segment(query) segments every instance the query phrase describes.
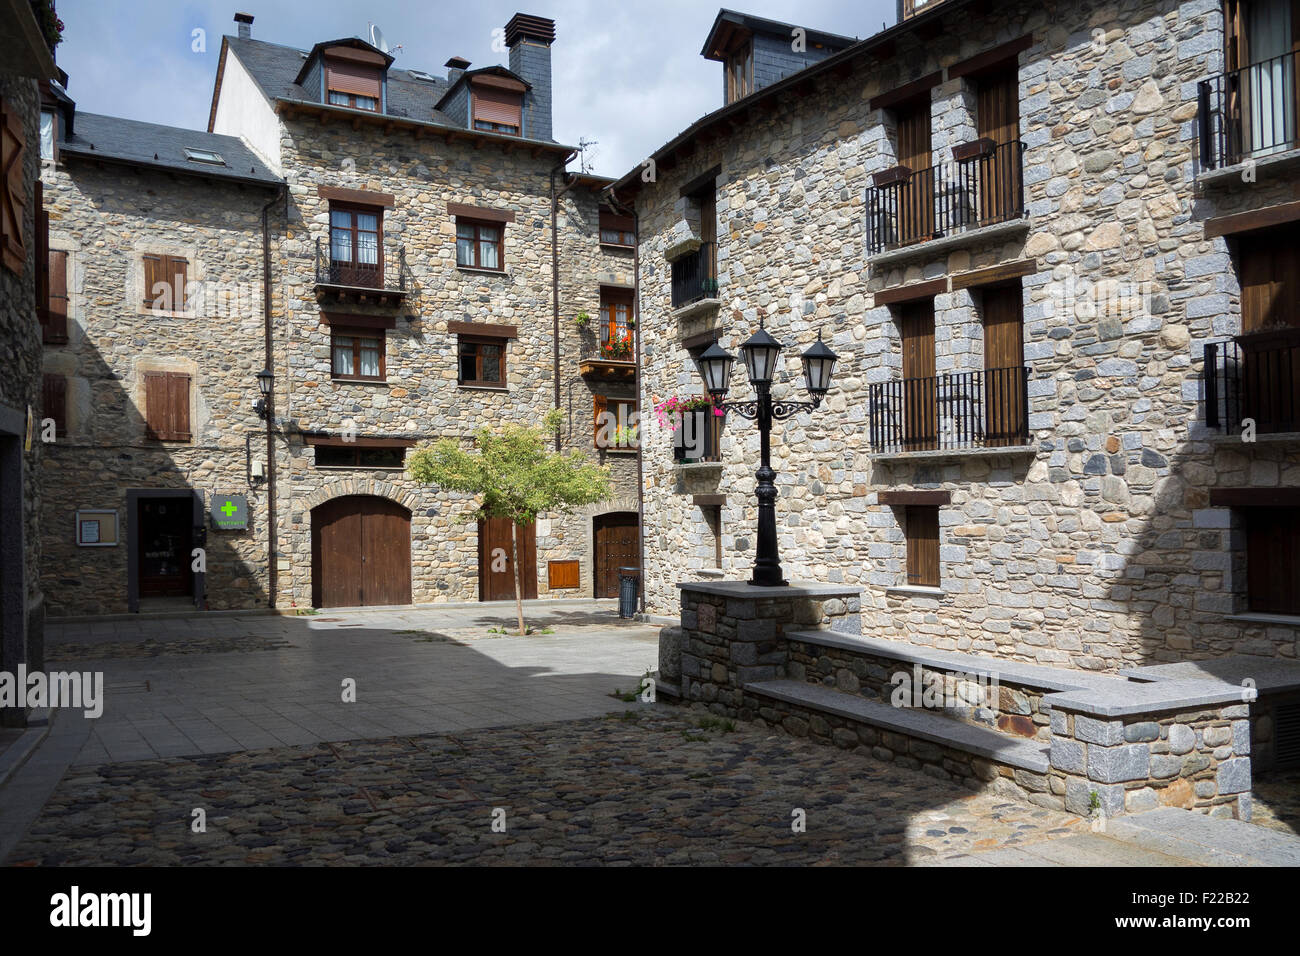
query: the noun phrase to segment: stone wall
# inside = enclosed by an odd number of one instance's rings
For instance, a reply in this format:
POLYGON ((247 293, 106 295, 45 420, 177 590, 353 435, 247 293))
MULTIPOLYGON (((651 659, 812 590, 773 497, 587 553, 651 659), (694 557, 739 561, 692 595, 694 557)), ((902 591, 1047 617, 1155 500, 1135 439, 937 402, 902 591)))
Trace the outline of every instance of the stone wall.
MULTIPOLYGON (((760 111, 658 175, 635 196, 642 227, 640 291, 645 330, 644 400, 702 390, 681 339, 712 328, 732 353, 761 320, 786 346, 773 396, 803 398, 797 355, 821 333, 842 358, 823 409, 776 424, 772 437, 780 547, 791 576, 863 587, 864 628, 874 635, 1027 661, 1105 671, 1141 663, 1245 653, 1295 657, 1298 637, 1294 624, 1235 620, 1244 603, 1240 540, 1227 510, 1208 507, 1212 487, 1288 487, 1300 482, 1300 454, 1293 443, 1215 439, 1202 423, 1202 346, 1240 329, 1240 295, 1227 241, 1203 235, 1205 218, 1293 199, 1290 176, 1261 174, 1256 182, 1197 182, 1196 83, 1223 69, 1222 11, 1215 0, 1131 0, 1121 3, 1017 3, 982 14, 962 10, 962 28, 925 41, 903 35, 892 58, 859 58, 848 76, 824 78, 760 111), (886 289, 1027 259, 1033 264, 1021 281, 1031 440, 1024 452, 877 454, 869 444, 870 385, 901 378, 900 335, 893 310, 876 299, 886 289), (894 164, 890 111, 870 108, 870 98, 1026 33, 1033 41, 1018 57, 1026 221, 979 229, 882 255, 868 254, 864 198, 873 176, 894 164), (682 244, 681 185, 717 164, 720 308, 672 312, 667 251, 682 244), (947 489, 952 503, 941 509, 941 594, 907 590, 902 514, 877 500, 881 490, 947 489)), ((720 470, 696 473, 671 461, 671 434, 649 422, 644 447, 650 612, 673 613, 677 581, 693 575, 689 555, 703 522, 693 494, 723 494, 728 570, 742 576, 751 564, 757 431, 750 423, 728 423, 720 470)), ((981 293, 946 283, 934 302, 938 372, 982 369, 981 293)), ((934 163, 951 161, 951 148, 974 133, 973 85, 958 77, 932 89, 934 163)), ((738 362, 730 399, 751 396, 738 362)))

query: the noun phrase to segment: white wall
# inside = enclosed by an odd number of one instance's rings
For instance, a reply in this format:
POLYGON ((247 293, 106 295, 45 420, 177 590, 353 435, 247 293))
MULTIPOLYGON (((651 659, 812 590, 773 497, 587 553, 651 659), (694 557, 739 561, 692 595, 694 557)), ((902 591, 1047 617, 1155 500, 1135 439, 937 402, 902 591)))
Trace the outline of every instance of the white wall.
POLYGON ((227 50, 223 77, 212 132, 241 137, 252 150, 278 175, 283 176, 280 149, 280 122, 268 100, 246 69, 232 51, 227 50))

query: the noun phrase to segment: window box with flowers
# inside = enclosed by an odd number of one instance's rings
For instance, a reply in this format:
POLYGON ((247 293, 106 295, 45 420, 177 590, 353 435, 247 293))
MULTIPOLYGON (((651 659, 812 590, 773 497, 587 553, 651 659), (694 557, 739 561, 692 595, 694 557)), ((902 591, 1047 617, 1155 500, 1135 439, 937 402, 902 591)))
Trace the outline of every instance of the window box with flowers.
POLYGON ((673 456, 675 462, 686 464, 702 462, 720 462, 720 437, 725 421, 725 412, 709 396, 672 396, 654 405, 657 421, 673 432, 673 456))

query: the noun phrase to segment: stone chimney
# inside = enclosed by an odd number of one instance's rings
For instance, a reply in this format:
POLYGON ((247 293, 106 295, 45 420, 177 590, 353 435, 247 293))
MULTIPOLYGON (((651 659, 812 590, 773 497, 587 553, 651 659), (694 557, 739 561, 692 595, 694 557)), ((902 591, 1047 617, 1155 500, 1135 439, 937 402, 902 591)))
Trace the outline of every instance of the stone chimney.
POLYGON ((447 77, 449 85, 454 85, 456 82, 470 66, 470 61, 461 57, 452 57, 444 64, 448 69, 447 77))
POLYGON ((530 139, 552 140, 551 46, 555 38, 555 21, 546 18, 516 13, 505 27, 505 38, 509 51, 509 68, 532 86, 525 99, 523 135, 530 139))
POLYGON ((251 27, 254 20, 254 16, 246 13, 235 13, 234 20, 238 25, 238 37, 241 39, 251 39, 251 27))

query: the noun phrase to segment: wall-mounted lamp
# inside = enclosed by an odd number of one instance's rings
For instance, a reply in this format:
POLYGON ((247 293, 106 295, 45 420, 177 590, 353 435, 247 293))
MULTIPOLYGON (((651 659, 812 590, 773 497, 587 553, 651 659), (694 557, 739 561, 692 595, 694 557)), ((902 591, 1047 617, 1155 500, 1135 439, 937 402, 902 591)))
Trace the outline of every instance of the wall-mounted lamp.
POLYGON ((256 374, 259 389, 262 397, 254 403, 254 410, 262 420, 266 420, 268 415, 268 406, 267 399, 271 396, 274 376, 269 370, 264 368, 256 374))

